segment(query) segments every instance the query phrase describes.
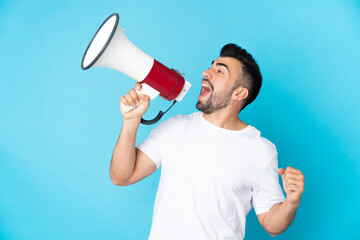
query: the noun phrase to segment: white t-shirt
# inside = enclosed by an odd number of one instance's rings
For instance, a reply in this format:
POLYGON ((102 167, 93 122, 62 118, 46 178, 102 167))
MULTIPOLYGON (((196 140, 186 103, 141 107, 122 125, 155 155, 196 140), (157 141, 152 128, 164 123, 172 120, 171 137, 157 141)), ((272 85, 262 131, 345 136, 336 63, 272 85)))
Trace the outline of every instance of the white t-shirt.
POLYGON ((190 115, 178 115, 163 122, 151 132, 150 137, 136 147, 142 151, 156 163, 157 167, 162 166, 160 181, 155 202, 152 225, 149 240, 193 239, 200 240, 206 239, 227 240, 243 239, 245 235, 245 228, 246 216, 253 206, 256 214, 265 213, 274 205, 285 200, 279 181, 277 169, 278 165, 277 152, 275 146, 268 140, 260 136, 260 132, 252 126, 236 131, 224 129, 216 126, 204 119, 202 112, 197 112, 190 115))

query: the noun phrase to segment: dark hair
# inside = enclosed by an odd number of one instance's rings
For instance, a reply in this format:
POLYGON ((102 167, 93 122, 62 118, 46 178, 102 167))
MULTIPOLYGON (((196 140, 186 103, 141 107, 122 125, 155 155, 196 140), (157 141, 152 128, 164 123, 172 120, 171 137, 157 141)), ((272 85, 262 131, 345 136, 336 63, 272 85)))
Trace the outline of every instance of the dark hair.
POLYGON ((242 64, 242 73, 236 81, 234 85, 233 90, 241 86, 248 89, 249 93, 248 98, 244 99, 244 103, 240 111, 246 107, 249 104, 255 100, 259 93, 262 83, 262 78, 259 67, 254 59, 251 54, 249 54, 246 50, 235 44, 229 43, 222 48, 220 52, 220 57, 232 57, 238 59, 242 64))

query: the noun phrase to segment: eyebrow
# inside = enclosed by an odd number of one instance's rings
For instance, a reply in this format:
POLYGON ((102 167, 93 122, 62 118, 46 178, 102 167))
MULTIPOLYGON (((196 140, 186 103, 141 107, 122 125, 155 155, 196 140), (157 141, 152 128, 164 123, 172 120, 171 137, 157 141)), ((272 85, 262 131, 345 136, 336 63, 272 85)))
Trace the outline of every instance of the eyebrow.
MULTIPOLYGON (((223 66, 228 70, 226 71, 230 72, 226 64, 222 63, 218 63, 220 62, 216 63, 217 66, 223 66)), ((211 63, 212 66, 214 62, 214 59, 211 63)))

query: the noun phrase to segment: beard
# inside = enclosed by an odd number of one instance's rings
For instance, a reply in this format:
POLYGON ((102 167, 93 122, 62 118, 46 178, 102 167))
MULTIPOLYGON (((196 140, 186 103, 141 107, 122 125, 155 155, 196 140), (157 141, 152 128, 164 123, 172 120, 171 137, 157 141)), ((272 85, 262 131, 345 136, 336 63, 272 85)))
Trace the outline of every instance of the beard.
POLYGON ((196 105, 196 108, 200 111, 206 114, 210 114, 215 112, 226 107, 230 102, 232 94, 232 90, 228 91, 219 93, 214 93, 214 91, 210 92, 210 97, 206 100, 208 101, 202 102, 198 101, 196 105))

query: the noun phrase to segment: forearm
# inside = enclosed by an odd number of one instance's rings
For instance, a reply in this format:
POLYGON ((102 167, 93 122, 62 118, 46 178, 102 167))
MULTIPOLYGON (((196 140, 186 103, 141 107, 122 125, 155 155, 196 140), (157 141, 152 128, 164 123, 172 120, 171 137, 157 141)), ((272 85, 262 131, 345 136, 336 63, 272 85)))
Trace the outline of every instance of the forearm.
POLYGON ((298 207, 300 203, 300 201, 297 203, 290 203, 290 202, 286 200, 282 203, 278 204, 271 208, 269 212, 267 212, 264 218, 264 228, 270 235, 275 236, 280 234, 284 232, 289 226, 293 220, 295 216, 298 207))
POLYGON ((135 146, 137 130, 141 121, 135 120, 126 120, 124 119, 120 135, 116 144, 114 150, 110 165, 110 177, 115 185, 119 185, 123 184, 132 174, 134 170, 136 159, 136 151, 135 146))

